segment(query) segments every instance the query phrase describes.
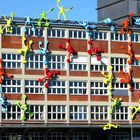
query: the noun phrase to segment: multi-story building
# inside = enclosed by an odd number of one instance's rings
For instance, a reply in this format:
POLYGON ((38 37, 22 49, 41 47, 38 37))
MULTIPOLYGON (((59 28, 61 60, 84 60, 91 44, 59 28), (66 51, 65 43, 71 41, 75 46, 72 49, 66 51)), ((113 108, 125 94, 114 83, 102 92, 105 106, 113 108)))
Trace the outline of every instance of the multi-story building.
MULTIPOLYGON (((13 79, 4 78, 2 86, 3 91, 6 95, 8 100, 11 104, 8 112, 4 113, 0 109, 0 140, 80 140, 95 140, 99 139, 108 140, 135 140, 140 139, 140 131, 139 127, 140 123, 140 116, 138 112, 134 120, 132 120, 130 116, 132 112, 129 107, 130 105, 137 106, 140 96, 140 73, 140 61, 133 60, 132 66, 128 64, 129 55, 122 51, 120 46, 128 46, 128 41, 132 40, 134 54, 140 57, 139 41, 140 43, 140 35, 137 28, 134 29, 130 39, 128 34, 120 34, 120 28, 116 28, 117 32, 111 32, 108 26, 97 26, 97 30, 93 30, 92 32, 94 39, 92 42, 94 46, 102 49, 105 51, 101 55, 101 61, 97 61, 96 55, 90 56, 87 52, 90 47, 88 42, 90 38, 86 32, 77 22, 73 21, 64 22, 60 21, 50 21, 50 27, 46 28, 35 28, 35 32, 32 32, 31 28, 29 25, 25 34, 23 30, 25 25, 25 22, 23 18, 15 18, 14 20, 16 24, 13 28, 12 34, 7 34, 6 30, 0 36, 0 53, 6 72, 14 75, 13 79), (108 84, 103 83, 104 78, 100 71, 109 72, 109 66, 113 66, 113 71, 115 78, 113 81, 113 98, 117 98, 121 97, 123 99, 122 106, 114 110, 113 114, 108 113, 112 103, 111 97, 107 94, 109 94, 108 84), (25 93, 27 96, 27 102, 30 108, 33 113, 33 117, 27 116, 27 120, 23 122, 21 119, 21 109, 16 105, 16 101, 23 103, 22 95, 25 93), (44 67, 48 67, 50 71, 60 70, 60 75, 58 75, 57 79, 52 79, 49 83, 49 87, 45 88, 43 84, 38 82, 38 79, 45 76, 44 67), (26 36, 28 44, 28 40, 33 40, 32 51, 27 54, 27 64, 22 63, 23 55, 18 54, 18 50, 24 47, 22 36, 26 36), (122 77, 119 71, 123 70, 126 74, 128 71, 131 66, 133 69, 132 78, 133 76, 133 92, 129 91, 129 84, 119 82, 122 77), (67 63, 68 52, 59 48, 60 44, 66 46, 66 38, 70 38, 70 43, 73 48, 78 51, 78 56, 71 56, 71 62, 67 63), (45 44, 49 41, 48 48, 51 52, 47 54, 48 65, 44 65, 42 55, 37 54, 39 41, 41 41, 45 44), (108 122, 121 125, 116 129, 114 128, 104 131, 103 128, 108 122)), ((4 20, 0 19, 1 29, 2 25, 6 24, 4 20)))
POLYGON ((112 19, 116 21, 122 21, 131 13, 135 13, 133 14, 139 15, 140 11, 140 1, 136 0, 104 0, 106 1, 102 0, 97 0, 97 20, 100 21, 101 21, 107 18, 107 17, 112 19))

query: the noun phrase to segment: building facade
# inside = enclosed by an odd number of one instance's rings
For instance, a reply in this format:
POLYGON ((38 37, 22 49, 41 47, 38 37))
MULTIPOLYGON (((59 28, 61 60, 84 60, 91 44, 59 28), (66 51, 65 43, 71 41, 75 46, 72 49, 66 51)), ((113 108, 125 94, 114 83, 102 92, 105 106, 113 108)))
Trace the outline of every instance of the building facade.
MULTIPOLYGON (((128 39, 131 39, 133 46, 133 51, 136 56, 140 56, 139 41, 140 43, 140 35, 134 28, 133 33, 130 37, 126 34, 120 34, 120 29, 116 32, 111 32, 108 27, 100 26, 96 28, 99 30, 93 30, 92 33, 93 37, 92 42, 94 46, 100 48, 105 51, 101 55, 101 61, 98 61, 95 55, 91 56, 87 53, 90 47, 88 43, 89 37, 84 29, 74 21, 63 22, 52 20, 49 28, 35 28, 35 32, 32 32, 30 25, 27 28, 26 34, 23 30, 25 26, 25 22, 23 18, 15 18, 15 22, 17 26, 13 26, 12 34, 7 34, 6 30, 0 36, 0 44, 1 50, 0 54, 6 72, 14 75, 14 79, 4 78, 3 80, 2 89, 11 105, 8 112, 5 113, 0 110, 0 140, 80 140, 95 140, 99 139, 110 140, 135 140, 140 139, 140 131, 139 127, 140 123, 140 116, 138 112, 134 120, 130 117, 132 112, 128 106, 138 106, 138 102, 140 97, 140 73, 140 61, 133 61, 132 65, 133 71, 132 75, 133 79, 133 91, 129 92, 129 84, 120 82, 121 76, 120 71, 123 70, 126 74, 131 66, 127 62, 130 56, 121 50, 120 46, 128 46, 128 39), (122 106, 114 110, 113 114, 108 113, 112 104, 111 97, 107 95, 109 94, 108 85, 103 82, 104 78, 100 71, 109 72, 109 66, 113 66, 113 71, 115 78, 113 81, 113 98, 117 98, 121 97, 123 99, 122 106), (33 116, 31 117, 27 114, 27 120, 23 122, 21 119, 21 109, 16 105, 16 101, 23 103, 22 95, 25 93, 27 96, 27 102, 31 111, 33 112, 33 116), (60 74, 56 79, 52 79, 49 83, 49 87, 45 88, 43 84, 38 82, 38 79, 45 76, 45 66, 51 71, 59 70, 60 74), (22 63, 23 55, 18 54, 18 50, 25 47, 22 40, 23 35, 27 37, 27 44, 31 39, 34 42, 32 48, 34 50, 27 54, 27 58, 28 62, 25 64, 22 63), (60 44, 66 46, 66 38, 70 38, 70 43, 73 48, 78 51, 78 56, 71 56, 71 62, 67 63, 68 52, 59 48, 60 44), (44 65, 43 60, 43 56, 36 53, 39 49, 38 44, 40 40, 45 44, 49 41, 48 48, 51 52, 47 54, 48 65, 44 65), (103 128, 108 122, 121 125, 118 129, 114 128, 104 131, 103 128)), ((1 28, 6 22, 1 18, 1 28)))
POLYGON ((107 1, 101 0, 97 0, 97 20, 100 21, 101 21, 107 18, 107 17, 112 19, 116 21, 122 21, 131 13, 135 13, 133 14, 139 15, 140 11, 140 1, 136 0, 105 0, 107 1))

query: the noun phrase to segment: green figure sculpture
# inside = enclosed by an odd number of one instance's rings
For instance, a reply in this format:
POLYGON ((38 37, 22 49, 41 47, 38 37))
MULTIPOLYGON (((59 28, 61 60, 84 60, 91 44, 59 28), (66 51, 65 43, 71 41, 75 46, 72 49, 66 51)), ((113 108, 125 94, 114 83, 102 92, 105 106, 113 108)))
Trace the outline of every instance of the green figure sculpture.
POLYGON ((72 7, 68 8, 70 9, 65 9, 64 6, 59 6, 59 4, 61 0, 57 0, 57 6, 59 9, 58 20, 60 20, 61 14, 64 18, 64 21, 66 21, 66 17, 65 12, 68 12, 74 8, 72 7))
POLYGON ((121 97, 119 98, 113 98, 111 92, 109 95, 110 99, 111 97, 112 102, 111 109, 110 108, 109 112, 111 115, 114 111, 114 109, 119 108, 122 104, 122 98, 121 97))
POLYGON ((129 108, 133 111, 134 111, 131 116, 131 117, 133 120, 135 116, 140 110, 140 98, 138 102, 138 107, 133 106, 129 106, 129 108))
POLYGON ((42 22, 45 22, 45 27, 48 27, 50 24, 48 19, 47 16, 48 13, 54 10, 54 8, 49 9, 51 10, 45 11, 44 11, 40 14, 39 19, 37 23, 37 24, 40 28, 42 25, 41 21, 42 22))
POLYGON ((12 16, 8 19, 4 16, 2 17, 6 20, 6 24, 0 31, 1 35, 6 27, 7 29, 7 33, 12 33, 12 27, 13 21, 15 14, 13 12, 9 15, 12 16))
POLYGON ((27 97, 24 93, 22 97, 24 102, 25 103, 21 104, 20 105, 19 101, 16 101, 16 105, 22 110, 21 116, 21 120, 24 121, 27 119, 27 115, 28 113, 31 118, 33 115, 33 114, 30 110, 26 102, 27 98, 27 97))

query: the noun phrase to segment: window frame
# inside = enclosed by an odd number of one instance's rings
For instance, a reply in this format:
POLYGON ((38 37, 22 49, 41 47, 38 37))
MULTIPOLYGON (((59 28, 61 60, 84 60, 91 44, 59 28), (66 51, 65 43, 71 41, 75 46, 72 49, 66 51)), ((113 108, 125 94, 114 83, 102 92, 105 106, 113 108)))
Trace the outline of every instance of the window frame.
POLYGON ((66 57, 65 55, 58 55, 54 54, 52 55, 48 55, 48 62, 49 60, 48 64, 48 68, 51 70, 58 70, 65 71, 66 69, 66 65, 65 61, 66 57))
POLYGON ((50 82, 49 85, 48 90, 48 94, 53 94, 62 95, 66 95, 67 92, 66 87, 66 81, 62 80, 58 80, 54 81, 54 80, 50 82), (64 84, 64 85, 63 86, 63 84, 64 84))
POLYGON ((16 54, 12 53, 13 54, 6 53, 2 53, 2 57, 3 65, 5 68, 12 69, 21 69, 21 55, 20 54, 16 54), (9 65, 11 66, 8 66, 9 65))
POLYGON ((104 96, 108 95, 108 85, 102 82, 98 81, 91 81, 90 83, 91 91, 91 95, 99 95, 103 96, 106 95, 104 96), (101 92, 101 90, 103 94, 100 94, 101 92), (96 90, 97 92, 98 94, 96 94, 96 90), (103 84, 102 85, 102 86, 99 85, 103 84), (93 85, 95 86, 92 86, 93 85), (93 91, 93 92, 92 93, 92 91, 93 91))
POLYGON ((26 69, 29 70, 29 69, 38 70, 38 69, 43 70, 44 68, 43 55, 37 54, 29 54, 28 62, 25 64, 26 69), (37 60, 36 61, 36 59, 37 59, 37 60), (36 66, 36 64, 37 64, 37 65, 36 66))
POLYGON ((70 121, 87 121, 88 119, 88 106, 84 105, 70 105, 70 115, 69 113, 70 117, 70 121))
POLYGON ((66 120, 66 114, 67 116, 66 112, 66 108, 68 108, 64 105, 48 105, 47 109, 48 111, 48 115, 47 113, 48 120, 60 120, 58 121, 64 120, 62 121, 66 120))
POLYGON ((73 80, 69 81, 69 94, 72 95, 88 95, 88 82, 86 81, 71 81, 73 80), (86 87, 85 85, 86 83, 86 87))
POLYGON ((25 84, 24 89, 25 87, 25 93, 28 94, 43 94, 44 90, 44 84, 42 83, 40 83, 36 80, 31 80, 25 79, 25 84), (27 88, 29 92, 26 91, 26 87, 27 88), (36 92, 36 89, 39 91, 41 92, 36 92), (33 92, 30 91, 33 89, 33 92))
POLYGON ((127 58, 120 58, 120 57, 111 57, 111 64, 113 66, 113 70, 114 72, 120 72, 122 69, 125 73, 129 72, 129 66, 127 62, 127 58), (122 61, 122 64, 121 64, 121 61, 122 61), (112 63, 113 61, 114 63, 112 63), (126 61, 126 64, 125 61, 126 61), (117 67, 119 67, 117 68, 117 67), (117 61, 118 61, 118 62, 117 61), (117 70, 118 69, 118 70, 117 70))
POLYGON ((21 95, 22 91, 22 80, 20 79, 11 79, 5 78, 3 82, 2 88, 3 90, 3 92, 8 93, 15 94, 20 93, 21 95), (18 84, 20 81, 20 85, 18 84), (16 91, 13 90, 14 88, 15 90, 16 91), (19 90, 21 91, 18 91, 19 90))

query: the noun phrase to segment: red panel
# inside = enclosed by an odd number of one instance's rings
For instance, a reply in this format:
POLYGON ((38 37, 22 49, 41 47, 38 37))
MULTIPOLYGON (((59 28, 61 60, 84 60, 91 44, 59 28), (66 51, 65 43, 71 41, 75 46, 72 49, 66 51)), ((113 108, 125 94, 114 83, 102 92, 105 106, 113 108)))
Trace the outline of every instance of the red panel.
POLYGON ((129 102, 129 97, 128 96, 113 96, 113 98, 120 98, 121 97, 123 100, 123 102, 129 102))
POLYGON ((44 100, 45 99, 45 95, 43 94, 27 94, 27 100, 44 100))
POLYGON ((22 37, 16 36, 4 36, 3 34, 2 39, 2 48, 7 48, 12 49, 10 48, 14 49, 18 49, 22 48, 22 37))
POLYGON ((139 50, 140 44, 138 43, 132 43, 132 49, 133 47, 134 54, 140 54, 140 48, 139 50))
POLYGON ((48 94, 47 98, 49 99, 47 100, 58 101, 66 101, 66 95, 58 95, 48 94))
POLYGON ((92 72, 91 71, 90 76, 95 77, 102 77, 104 76, 100 73, 102 72, 92 72))
POLYGON ((22 94, 20 93, 21 94, 8 93, 6 95, 8 100, 21 100, 22 98, 22 94))
MULTIPOLYGON (((44 38, 41 37, 30 37, 30 36, 27 38, 27 42, 29 42, 29 40, 33 40, 33 45, 32 46, 33 47, 33 50, 39 50, 38 43, 39 43, 39 41, 42 41, 43 42, 43 45, 44 45, 44 38)), ((43 46, 44 47, 44 46, 43 46)))
MULTIPOLYGON (((66 41, 64 37, 64 39, 58 38, 53 39, 55 38, 48 38, 49 44, 48 49, 51 51, 64 51, 64 50, 59 48, 60 43, 61 44, 65 46, 66 45, 66 41)), ((66 54, 65 52, 64 54, 66 54)))
POLYGON ((135 78, 140 78, 140 67, 138 66, 134 66, 132 67, 133 69, 132 77, 135 78))
POLYGON ((121 53, 125 54, 125 52, 119 47, 122 46, 123 46, 127 48, 128 47, 128 43, 126 42, 118 42, 112 41, 111 44, 111 53, 116 53, 123 54, 121 53))
MULTIPOLYGON (((60 76, 66 76, 66 71, 60 71, 60 76)), ((51 71, 51 70, 50 69, 50 71, 51 71)), ((58 76, 59 78, 59 75, 58 76)))
POLYGON ((78 71, 70 71, 69 74, 69 76, 88 76, 88 72, 78 71))
POLYGON ((77 50, 77 52, 87 52, 87 41, 86 40, 82 40, 72 39, 71 38, 70 43, 74 49, 75 50, 77 50))
POLYGON ((140 90, 138 91, 139 90, 135 90, 134 92, 133 90, 132 97, 132 102, 138 102, 140 98, 140 90))
POLYGON ((26 70, 25 73, 25 75, 44 75, 44 70, 26 70))
POLYGON ((134 124, 136 122, 139 122, 140 124, 140 115, 138 114, 136 114, 134 119, 133 120, 134 124))
POLYGON ((72 101, 88 101, 88 96, 86 95, 70 95, 70 96, 69 100, 72 101))
POLYGON ((100 41, 96 40, 94 41, 93 42, 93 46, 94 44, 96 48, 97 47, 104 50, 104 53, 108 53, 108 41, 100 41))
POLYGON ((22 69, 6 69, 6 73, 10 74, 14 74, 12 75, 17 74, 22 74, 22 69))
POLYGON ((108 98, 108 96, 96 95, 91 95, 91 101, 109 101, 108 98))

